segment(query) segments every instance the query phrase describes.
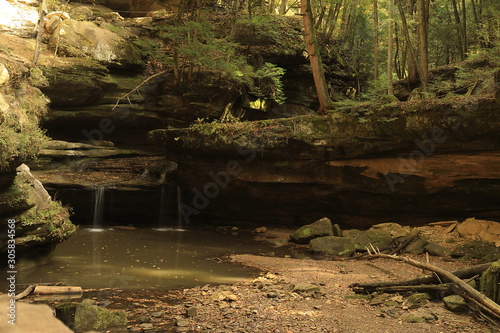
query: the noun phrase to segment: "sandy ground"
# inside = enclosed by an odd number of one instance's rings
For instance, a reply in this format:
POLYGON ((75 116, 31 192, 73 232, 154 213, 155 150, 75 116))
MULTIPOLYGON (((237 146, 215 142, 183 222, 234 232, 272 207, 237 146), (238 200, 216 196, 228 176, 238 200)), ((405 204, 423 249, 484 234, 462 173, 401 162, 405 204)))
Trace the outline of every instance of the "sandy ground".
MULTIPOLYGON (((370 300, 351 299, 347 297, 354 295, 349 285, 355 282, 382 281, 407 279, 422 275, 422 271, 407 264, 386 259, 339 261, 324 261, 269 257, 250 255, 238 255, 231 257, 233 261, 261 269, 263 276, 257 279, 251 279, 231 286, 205 287, 184 290, 183 294, 186 298, 184 309, 192 306, 196 307, 196 315, 178 321, 186 327, 179 327, 177 331, 204 332, 384 332, 390 333, 411 332, 495 332, 493 327, 480 320, 474 318, 471 313, 456 314, 445 309, 442 302, 436 300, 416 309, 409 309, 405 301, 396 295, 392 296, 399 301, 396 306, 370 305, 370 300), (293 292, 293 286, 299 283, 310 283, 320 286, 320 292, 313 294, 293 292), (422 323, 407 323, 403 318, 409 314, 421 315, 428 314, 432 319, 422 323)), ((433 257, 431 263, 446 269, 453 270, 466 265, 456 262, 449 262, 433 257)))

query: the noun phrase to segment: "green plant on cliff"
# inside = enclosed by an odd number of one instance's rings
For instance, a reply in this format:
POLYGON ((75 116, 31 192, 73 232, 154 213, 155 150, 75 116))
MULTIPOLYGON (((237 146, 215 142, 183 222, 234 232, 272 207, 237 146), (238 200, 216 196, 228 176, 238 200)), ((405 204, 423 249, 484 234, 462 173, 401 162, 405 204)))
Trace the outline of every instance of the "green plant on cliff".
POLYGON ((34 208, 27 211, 21 215, 18 222, 20 226, 38 225, 42 228, 46 228, 48 232, 48 238, 51 240, 63 240, 68 238, 76 229, 69 219, 70 214, 68 209, 59 202, 57 201, 51 201, 48 207, 43 209, 38 210, 34 208))
POLYGON ((282 78, 286 71, 282 68, 270 63, 264 63, 256 72, 256 84, 252 85, 250 93, 258 97, 261 97, 265 99, 270 99, 275 101, 279 104, 283 104, 286 98, 284 92, 284 87, 282 82, 282 78))
POLYGON ((37 88, 32 87, 25 82, 21 82, 18 88, 7 88, 5 93, 0 93, 3 100, 9 100, 8 107, 0 112, 0 169, 7 169, 12 161, 22 161, 34 158, 48 138, 39 127, 39 119, 47 112, 47 100, 37 88))

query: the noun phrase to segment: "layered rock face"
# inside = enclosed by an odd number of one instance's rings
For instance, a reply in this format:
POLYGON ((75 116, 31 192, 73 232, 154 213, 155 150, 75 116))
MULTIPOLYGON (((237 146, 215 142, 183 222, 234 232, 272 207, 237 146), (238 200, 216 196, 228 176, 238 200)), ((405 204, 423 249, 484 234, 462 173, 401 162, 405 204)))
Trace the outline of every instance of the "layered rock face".
POLYGON ((476 99, 473 103, 459 100, 429 104, 424 102, 388 106, 375 117, 358 118, 351 115, 334 114, 325 117, 311 116, 247 125, 243 124, 214 126, 209 124, 185 131, 163 130, 150 133, 153 139, 167 147, 171 157, 179 163, 179 179, 183 187, 192 189, 191 195, 185 198, 184 216, 191 221, 200 218, 212 220, 264 220, 289 224, 301 224, 325 216, 332 217, 342 225, 350 227, 367 227, 378 221, 392 221, 415 225, 425 221, 471 217, 496 219, 500 211, 500 167, 499 136, 500 112, 495 100, 491 98, 476 99), (390 108, 406 108, 392 119, 390 108))

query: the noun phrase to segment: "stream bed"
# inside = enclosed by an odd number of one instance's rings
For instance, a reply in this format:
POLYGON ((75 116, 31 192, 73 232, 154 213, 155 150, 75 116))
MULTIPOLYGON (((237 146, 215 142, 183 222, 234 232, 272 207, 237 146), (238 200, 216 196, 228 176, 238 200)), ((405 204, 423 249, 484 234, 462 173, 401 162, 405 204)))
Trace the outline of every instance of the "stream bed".
POLYGON ((208 284, 233 283, 248 277, 255 273, 254 269, 218 260, 218 256, 240 253, 260 253, 272 251, 271 245, 253 240, 250 233, 224 233, 212 231, 167 229, 160 231, 153 229, 102 229, 80 228, 70 239, 58 245, 50 262, 31 271, 18 272, 18 284, 39 283, 61 283, 72 286, 79 286, 85 289, 96 288, 140 289, 145 288, 169 289, 208 284))

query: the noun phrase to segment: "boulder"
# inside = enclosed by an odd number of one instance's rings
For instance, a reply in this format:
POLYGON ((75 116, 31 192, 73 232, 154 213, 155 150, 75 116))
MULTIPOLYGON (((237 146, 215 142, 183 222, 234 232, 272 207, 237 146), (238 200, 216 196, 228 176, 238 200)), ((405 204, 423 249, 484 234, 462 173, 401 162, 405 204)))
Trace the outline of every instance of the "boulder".
POLYGON ((416 238, 405 248, 405 252, 412 254, 421 254, 425 252, 425 246, 427 245, 428 241, 420 236, 416 238))
POLYGON ((371 230, 378 231, 382 231, 390 233, 393 238, 395 239, 408 236, 410 233, 411 229, 408 225, 404 227, 397 223, 387 222, 389 223, 382 223, 374 225, 369 229, 371 230))
POLYGON ((333 231, 332 222, 327 218, 325 217, 311 224, 305 225, 300 228, 294 232, 291 236, 292 240, 298 243, 305 244, 311 240, 318 237, 327 236, 333 236, 333 231))
POLYGON ((371 229, 366 231, 354 230, 344 231, 344 236, 352 239, 356 245, 356 249, 362 251, 366 251, 366 247, 371 248, 370 245, 371 244, 376 248, 383 249, 388 247, 392 243, 393 239, 390 233, 384 230, 371 229))
POLYGON ((467 305, 465 299, 462 297, 458 295, 451 295, 443 298, 443 301, 447 309, 454 312, 459 312, 465 309, 466 309, 467 305))
POLYGON ((61 28, 64 33, 59 36, 53 33, 50 43, 53 48, 58 44, 58 49, 67 56, 78 57, 90 56, 100 62, 108 64, 116 67, 127 68, 138 66, 142 64, 139 51, 135 46, 115 33, 106 29, 101 28, 92 22, 68 19, 61 22, 61 28))
POLYGON ((458 246, 452 251, 451 256, 457 258, 464 257, 468 259, 481 259, 489 255, 493 252, 495 252, 496 248, 493 244, 489 242, 480 241, 472 241, 458 246))
POLYGON ((449 249, 434 243, 429 242, 424 246, 424 250, 430 254, 436 256, 445 257, 450 255, 452 251, 449 249))
POLYGON ((8 82, 10 77, 9 73, 7 69, 4 65, 0 63, 0 87, 4 85, 8 82))
POLYGON ((49 332, 68 333, 74 332, 66 326, 58 319, 53 314, 53 310, 48 305, 42 304, 31 304, 20 301, 15 302, 15 318, 14 325, 8 322, 9 308, 11 299, 3 295, 0 299, 0 315, 2 319, 0 322, 0 332, 5 333, 45 333, 49 332))
POLYGON ((75 312, 75 331, 87 331, 96 330, 103 331, 115 328, 125 328, 127 324, 126 312, 122 310, 108 310, 92 304, 90 300, 85 300, 77 306, 75 312))
POLYGON ((311 240, 309 244, 312 251, 322 254, 337 256, 342 256, 347 257, 353 254, 357 247, 354 239, 347 237, 326 236, 317 238, 311 240))
POLYGON ((470 218, 460 223, 457 227, 457 231, 461 237, 476 240, 491 242, 495 243, 496 247, 500 246, 500 223, 492 221, 475 219, 476 218, 470 218))
POLYGON ((0 33, 7 33, 16 35, 20 37, 27 38, 32 37, 39 19, 38 8, 22 4, 16 1, 11 2, 6 0, 0 0, 0 33))

